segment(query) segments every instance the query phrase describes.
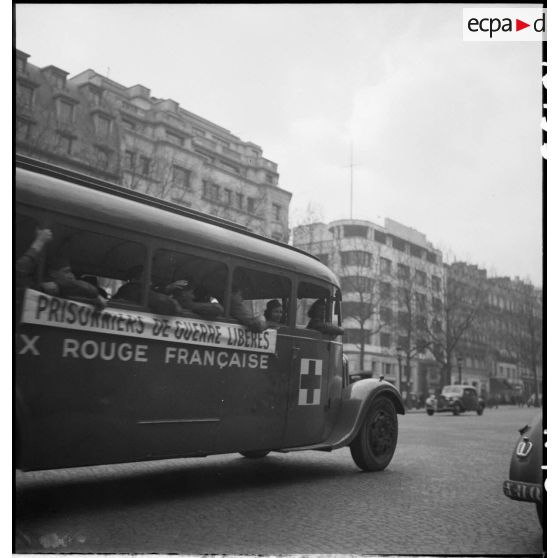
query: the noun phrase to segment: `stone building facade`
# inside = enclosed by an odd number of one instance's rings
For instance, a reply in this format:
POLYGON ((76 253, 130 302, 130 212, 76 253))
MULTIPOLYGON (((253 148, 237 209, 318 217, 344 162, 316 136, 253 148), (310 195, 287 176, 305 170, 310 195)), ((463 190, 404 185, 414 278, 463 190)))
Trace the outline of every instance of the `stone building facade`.
POLYGON ((89 69, 69 79, 68 72, 54 66, 40 68, 30 64, 26 53, 16 50, 16 152, 124 185, 129 188, 239 223, 258 233, 282 241, 289 240, 288 217, 291 193, 279 187, 277 164, 263 157, 262 148, 253 143, 241 140, 222 127, 184 109, 174 100, 153 98, 149 89, 141 85, 126 87, 89 69))

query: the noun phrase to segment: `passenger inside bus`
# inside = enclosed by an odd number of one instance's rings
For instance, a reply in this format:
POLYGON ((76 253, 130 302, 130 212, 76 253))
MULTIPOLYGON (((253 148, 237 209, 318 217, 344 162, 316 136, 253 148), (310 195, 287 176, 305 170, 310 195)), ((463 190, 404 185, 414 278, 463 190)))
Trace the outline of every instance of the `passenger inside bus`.
POLYGON ((326 319, 326 303, 324 299, 317 299, 310 308, 307 314, 310 319, 306 329, 313 329, 325 334, 334 336, 341 335, 345 332, 343 329, 331 323, 325 321, 326 319))
POLYGON ((92 275, 82 275, 79 279, 88 283, 96 287, 100 295, 106 299, 110 299, 109 295, 106 290, 101 287, 100 287, 97 276, 92 275))
POLYGON ((231 295, 230 308, 230 315, 253 332, 263 332, 267 327, 265 319, 261 316, 256 316, 251 313, 246 306, 244 300, 241 286, 237 284, 233 284, 231 295))
POLYGON ((33 286, 33 274, 37 267, 40 256, 46 245, 51 241, 53 236, 51 230, 47 228, 42 229, 36 228, 34 240, 24 254, 17 259, 15 267, 16 275, 16 287, 21 288, 29 287, 33 286))
POLYGON ((196 287, 192 281, 187 279, 181 279, 173 282, 165 288, 165 292, 175 300, 176 300, 182 309, 196 314, 208 319, 212 319, 224 315, 224 309, 217 301, 213 302, 211 301, 208 293, 206 293, 205 300, 199 300, 202 287, 196 287))
MULTIPOLYGON (((137 304, 141 304, 143 290, 145 279, 143 265, 134 265, 128 271, 126 277, 127 282, 121 286, 112 299, 114 301, 123 301, 137 304)), ((155 291, 150 287, 148 297, 148 306, 150 311, 154 313, 166 315, 179 315, 183 312, 177 301, 168 295, 155 291)))
POLYGON ((266 308, 264 312, 264 316, 266 320, 266 326, 269 328, 280 328, 283 324, 283 306, 281 302, 277 299, 273 299, 267 302, 266 308))

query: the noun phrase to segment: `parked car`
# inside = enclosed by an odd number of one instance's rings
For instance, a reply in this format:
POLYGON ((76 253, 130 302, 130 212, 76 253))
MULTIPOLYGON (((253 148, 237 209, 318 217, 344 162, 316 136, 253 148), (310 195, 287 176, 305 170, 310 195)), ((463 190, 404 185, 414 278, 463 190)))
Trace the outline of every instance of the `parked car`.
POLYGON ((514 500, 531 502, 535 503, 540 524, 543 526, 544 522, 543 497, 543 439, 542 414, 538 413, 530 423, 519 430, 520 435, 515 445, 510 464, 509 477, 503 484, 503 491, 506 496, 514 500))
POLYGON ((467 411, 476 411, 477 415, 482 415, 485 405, 483 398, 479 396, 475 387, 468 385, 449 385, 444 387, 439 395, 431 395, 426 401, 426 413, 431 416, 436 412, 452 412, 455 416, 467 411))

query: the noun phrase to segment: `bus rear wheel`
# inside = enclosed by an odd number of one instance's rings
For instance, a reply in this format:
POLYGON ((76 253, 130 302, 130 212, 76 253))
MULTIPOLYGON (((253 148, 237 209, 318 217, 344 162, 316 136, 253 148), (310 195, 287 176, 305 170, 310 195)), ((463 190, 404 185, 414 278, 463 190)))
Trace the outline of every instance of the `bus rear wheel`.
POLYGON ((351 454, 357 466, 364 471, 379 471, 385 469, 390 462, 395 451, 398 437, 398 424, 397 415, 394 405, 388 398, 381 396, 373 401, 356 437, 350 445, 351 454))

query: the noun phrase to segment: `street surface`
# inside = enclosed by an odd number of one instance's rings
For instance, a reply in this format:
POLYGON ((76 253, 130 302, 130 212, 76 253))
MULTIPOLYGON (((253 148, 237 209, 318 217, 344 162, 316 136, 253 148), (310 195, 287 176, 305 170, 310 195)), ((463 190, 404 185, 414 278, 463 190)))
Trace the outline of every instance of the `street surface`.
POLYGON ((237 455, 16 474, 15 545, 16 553, 102 553, 261 554, 318 553, 423 555, 470 554, 538 555, 543 551, 544 540, 534 504, 513 501, 503 496, 502 483, 507 477, 510 458, 520 428, 534 416, 536 409, 503 407, 486 410, 484 416, 440 414, 429 418, 424 411, 414 411, 400 418, 399 446, 389 467, 382 473, 363 473, 354 465, 348 447, 331 453, 313 452, 274 454, 259 460, 250 460, 237 455))

